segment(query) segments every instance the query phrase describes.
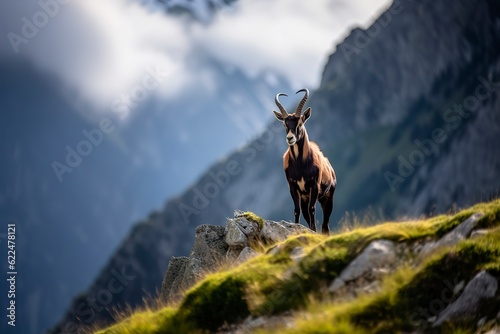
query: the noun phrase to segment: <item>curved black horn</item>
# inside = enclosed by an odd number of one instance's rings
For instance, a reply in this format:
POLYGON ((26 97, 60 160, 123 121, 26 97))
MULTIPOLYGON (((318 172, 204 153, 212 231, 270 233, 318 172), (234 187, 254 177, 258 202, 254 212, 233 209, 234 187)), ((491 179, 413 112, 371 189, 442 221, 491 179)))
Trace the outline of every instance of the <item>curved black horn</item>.
POLYGON ((282 105, 279 100, 279 96, 287 96, 289 95, 282 93, 278 93, 275 98, 275 102, 277 106, 281 112, 284 117, 287 117, 288 115, 287 111, 286 110, 282 105))
POLYGON ((303 92, 305 92, 305 94, 301 101, 299 103, 295 113, 295 116, 300 116, 302 112, 302 110, 309 96, 309 92, 307 88, 305 88, 296 92, 296 94, 303 92))

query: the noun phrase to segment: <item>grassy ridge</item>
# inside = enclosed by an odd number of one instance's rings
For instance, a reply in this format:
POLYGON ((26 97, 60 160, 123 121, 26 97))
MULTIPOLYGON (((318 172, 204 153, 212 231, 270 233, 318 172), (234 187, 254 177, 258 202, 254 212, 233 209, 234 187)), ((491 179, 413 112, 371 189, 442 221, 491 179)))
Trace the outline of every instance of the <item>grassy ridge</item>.
MULTIPOLYGON (((496 277, 500 276, 500 201, 479 204, 451 216, 443 215, 420 221, 396 223, 392 222, 364 228, 360 228, 328 237, 314 234, 295 236, 278 245, 273 246, 274 250, 250 260, 236 267, 209 275, 188 291, 179 305, 168 306, 157 310, 148 310, 137 312, 116 325, 100 331, 100 333, 193 333, 213 332, 223 324, 237 323, 249 316, 262 316, 279 315, 286 311, 292 311, 296 320, 292 329, 282 328, 279 332, 298 333, 381 333, 413 332, 417 329, 438 333, 459 332, 460 328, 452 328, 446 325, 436 329, 430 328, 425 316, 419 313, 419 308, 428 308, 446 287, 446 280, 453 282, 468 281, 481 270, 487 270, 496 277), (418 265, 403 265, 393 273, 385 277, 378 292, 360 296, 352 301, 336 301, 329 296, 325 289, 371 240, 385 239, 408 244, 421 240, 438 239, 476 212, 483 212, 478 228, 489 228, 490 233, 482 237, 463 241, 454 247, 438 251, 418 265), (299 261, 293 260, 290 255, 299 246, 306 255, 299 261)), ((474 327, 477 319, 465 320, 462 325, 467 331, 474 327)), ((499 306, 500 297, 497 291, 497 296, 489 302, 499 306)), ((484 305, 486 314, 494 318, 495 314, 489 314, 489 305, 484 305)))

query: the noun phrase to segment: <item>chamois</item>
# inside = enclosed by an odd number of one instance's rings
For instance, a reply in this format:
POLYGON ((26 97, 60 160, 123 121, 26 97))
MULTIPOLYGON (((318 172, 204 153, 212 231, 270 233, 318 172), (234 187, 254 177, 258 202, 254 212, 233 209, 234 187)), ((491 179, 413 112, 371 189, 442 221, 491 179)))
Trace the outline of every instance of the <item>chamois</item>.
POLYGON ((286 94, 280 93, 276 95, 275 102, 281 113, 274 111, 275 117, 284 124, 286 132, 286 141, 289 146, 283 157, 284 170, 294 204, 294 215, 296 224, 300 224, 300 210, 302 209, 303 215, 311 230, 316 231, 315 216, 316 201, 320 202, 323 212, 322 234, 329 234, 329 219, 333 209, 333 199, 337 183, 335 171, 316 143, 309 141, 308 135, 304 125, 311 115, 312 110, 309 106, 302 115, 302 110, 309 96, 309 90, 301 89, 295 93, 305 93, 294 114, 289 114, 279 101, 279 97, 286 94))

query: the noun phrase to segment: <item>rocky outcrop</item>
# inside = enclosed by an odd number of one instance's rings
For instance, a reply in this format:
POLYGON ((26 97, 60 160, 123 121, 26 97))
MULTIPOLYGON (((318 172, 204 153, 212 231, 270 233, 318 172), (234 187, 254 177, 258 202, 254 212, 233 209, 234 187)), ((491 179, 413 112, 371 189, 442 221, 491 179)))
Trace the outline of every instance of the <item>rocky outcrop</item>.
POLYGON ((196 228, 195 237, 195 241, 189 256, 183 276, 181 287, 185 288, 189 287, 200 278, 208 271, 212 270, 221 264, 221 260, 226 253, 228 248, 227 244, 224 241, 225 230, 222 226, 208 225, 201 225, 196 228))
POLYGON ((163 279, 160 294, 160 298, 165 301, 173 301, 177 300, 183 291, 191 286, 205 274, 216 269, 223 261, 229 246, 225 243, 224 239, 226 232, 223 227, 214 225, 199 225, 195 231, 195 241, 191 251, 189 257, 171 257, 163 279))
POLYGON ((206 274, 214 271, 223 264, 239 264, 257 256, 262 245, 270 245, 284 240, 292 235, 310 232, 314 233, 309 229, 303 226, 283 221, 277 222, 269 220, 265 221, 253 214, 236 210, 233 218, 227 218, 226 227, 211 225, 202 225, 196 228, 195 242, 190 253, 189 257, 172 257, 166 270, 162 284, 160 296, 163 301, 170 302, 177 300, 181 295, 183 291, 187 289, 206 274))

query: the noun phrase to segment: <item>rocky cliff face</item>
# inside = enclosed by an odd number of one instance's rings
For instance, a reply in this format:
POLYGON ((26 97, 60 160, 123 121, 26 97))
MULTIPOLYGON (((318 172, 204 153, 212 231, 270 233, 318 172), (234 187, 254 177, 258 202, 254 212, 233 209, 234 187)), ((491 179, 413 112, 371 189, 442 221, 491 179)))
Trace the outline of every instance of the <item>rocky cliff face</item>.
POLYGON ((320 125, 312 123, 322 146, 332 144, 335 150, 331 154, 341 171, 339 179, 348 183, 343 190, 346 197, 336 204, 342 209, 361 210, 370 205, 383 208, 389 216, 400 214, 418 215, 422 213, 447 211, 453 202, 461 206, 496 196, 499 186, 497 170, 500 162, 500 155, 494 147, 498 142, 494 134, 499 130, 500 54, 500 7, 495 1, 458 1, 451 6, 444 1, 402 1, 397 1, 366 31, 356 29, 339 45, 325 67, 322 83, 312 102, 313 108, 323 121, 320 125), (375 150, 380 153, 366 161, 362 157, 375 150), (393 173, 402 178, 387 180, 387 172, 393 173), (347 174, 354 171, 359 184, 347 174), (365 166, 356 170, 356 160, 365 166), (335 146, 335 140, 343 144, 335 146), (368 192, 375 195, 359 195, 368 192))
MULTIPOLYGON (((447 211, 454 203, 461 206, 496 195, 500 187, 498 143, 497 133, 500 125, 498 87, 500 80, 500 6, 493 0, 447 2, 443 1, 424 0, 420 1, 397 1, 366 31, 355 29, 337 48, 326 64, 321 85, 311 98, 313 115, 308 124, 310 138, 317 141, 331 160, 339 179, 336 195, 333 222, 338 221, 346 210, 362 211, 370 207, 389 217, 401 214, 419 215, 423 213, 447 211)), ((124 241, 89 291, 76 300, 62 323, 88 323, 109 320, 111 316, 105 308, 98 309, 87 301, 113 278, 113 272, 128 267, 135 276, 122 293, 114 295, 107 307, 128 304, 139 305, 144 291, 152 293, 160 289, 161 279, 170 256, 188 254, 196 226, 208 223, 220 223, 236 208, 253 211, 272 219, 292 217, 292 207, 283 173, 281 155, 286 150, 282 125, 273 122, 262 135, 227 158, 215 164, 195 183, 180 196, 169 201, 163 210, 137 226, 124 241)))

